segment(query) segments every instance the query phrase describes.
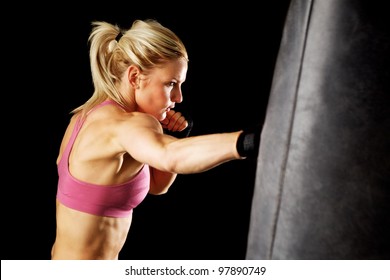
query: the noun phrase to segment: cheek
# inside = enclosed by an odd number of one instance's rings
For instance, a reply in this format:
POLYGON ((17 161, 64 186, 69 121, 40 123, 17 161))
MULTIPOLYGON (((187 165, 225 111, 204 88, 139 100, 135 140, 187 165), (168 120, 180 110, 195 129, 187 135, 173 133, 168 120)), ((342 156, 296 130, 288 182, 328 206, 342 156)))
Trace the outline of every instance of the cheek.
MULTIPOLYGON (((138 92, 138 98, 137 102, 139 106, 150 113, 151 112, 162 114, 162 110, 164 110, 170 103, 170 95, 169 97, 170 92, 168 90, 164 90, 164 88, 158 87, 150 87, 150 88, 143 90, 145 91, 138 92)), ((165 119, 165 114, 164 117, 165 119)))
POLYGON ((160 92, 154 91, 156 92, 150 92, 142 97, 142 108, 147 112, 155 116, 160 121, 166 118, 166 109, 169 105, 169 97, 167 97, 166 93, 160 90, 160 92))
POLYGON ((152 101, 155 106, 166 106, 166 104, 168 104, 170 100, 170 97, 169 92, 165 91, 161 89, 156 89, 149 97, 151 103, 152 101))

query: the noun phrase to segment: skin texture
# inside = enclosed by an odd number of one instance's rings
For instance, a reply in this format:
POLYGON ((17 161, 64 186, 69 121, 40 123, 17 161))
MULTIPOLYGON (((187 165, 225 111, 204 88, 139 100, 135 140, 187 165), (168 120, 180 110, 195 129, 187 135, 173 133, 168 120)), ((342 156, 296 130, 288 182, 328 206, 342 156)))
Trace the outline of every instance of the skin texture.
MULTIPOLYGON (((144 164, 149 164, 151 177, 149 193, 157 195, 166 193, 178 174, 186 174, 203 172, 230 160, 241 159, 236 149, 236 142, 241 131, 197 136, 179 139, 162 133, 164 127, 172 131, 184 130, 188 124, 180 112, 173 111, 175 104, 183 101, 181 86, 185 80, 188 67, 186 59, 175 59, 144 73, 133 64, 128 67, 117 86, 126 104, 126 110, 118 106, 108 105, 99 108, 88 115, 75 141, 69 160, 69 172, 79 180, 108 187, 128 181, 140 171, 144 164)), ((132 217, 118 218, 96 216, 68 208, 57 201, 56 216, 57 225, 56 239, 52 248, 52 259, 118 259, 130 229, 132 217)), ((60 159, 74 127, 76 120, 80 113, 76 113, 71 119, 63 137, 58 156, 57 163, 60 159)))

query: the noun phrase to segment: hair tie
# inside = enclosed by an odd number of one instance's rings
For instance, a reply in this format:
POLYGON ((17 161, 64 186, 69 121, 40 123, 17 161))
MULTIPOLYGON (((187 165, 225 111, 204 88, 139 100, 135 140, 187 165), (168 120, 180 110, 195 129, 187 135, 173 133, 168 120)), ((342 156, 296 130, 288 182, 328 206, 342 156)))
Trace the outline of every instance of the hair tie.
POLYGON ((119 41, 123 35, 121 31, 120 31, 116 37, 115 39, 118 43, 119 41))

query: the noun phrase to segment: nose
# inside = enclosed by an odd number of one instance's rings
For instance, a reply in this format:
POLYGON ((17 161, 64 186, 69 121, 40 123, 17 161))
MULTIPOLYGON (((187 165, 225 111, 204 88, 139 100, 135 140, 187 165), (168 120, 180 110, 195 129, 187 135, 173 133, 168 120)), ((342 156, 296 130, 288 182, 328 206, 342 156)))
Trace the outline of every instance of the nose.
POLYGON ((183 97, 182 93, 181 88, 176 88, 178 89, 174 89, 171 93, 171 101, 177 103, 181 103, 183 101, 183 97))

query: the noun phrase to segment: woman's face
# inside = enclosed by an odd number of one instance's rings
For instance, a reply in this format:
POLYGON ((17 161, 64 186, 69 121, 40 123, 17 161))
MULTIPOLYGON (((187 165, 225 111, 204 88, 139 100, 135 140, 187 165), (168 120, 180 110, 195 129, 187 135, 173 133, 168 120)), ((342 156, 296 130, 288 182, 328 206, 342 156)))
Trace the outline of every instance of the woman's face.
POLYGON ((138 89, 136 89, 135 94, 136 102, 138 107, 138 111, 150 114, 157 118, 160 121, 165 119, 167 113, 170 109, 175 107, 175 103, 181 103, 183 100, 181 86, 185 80, 188 67, 187 61, 183 59, 175 59, 177 60, 170 61, 152 70, 146 75, 141 76, 138 89))

